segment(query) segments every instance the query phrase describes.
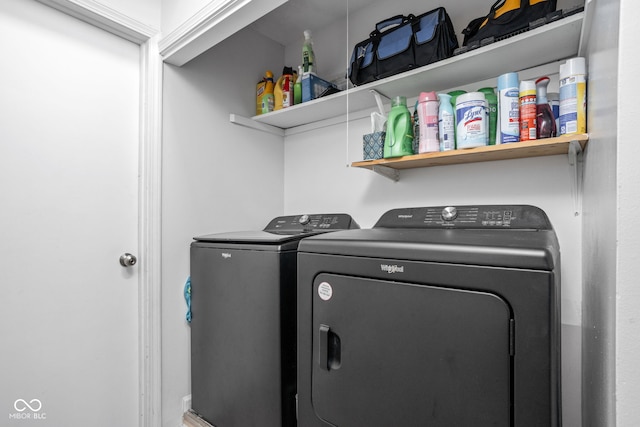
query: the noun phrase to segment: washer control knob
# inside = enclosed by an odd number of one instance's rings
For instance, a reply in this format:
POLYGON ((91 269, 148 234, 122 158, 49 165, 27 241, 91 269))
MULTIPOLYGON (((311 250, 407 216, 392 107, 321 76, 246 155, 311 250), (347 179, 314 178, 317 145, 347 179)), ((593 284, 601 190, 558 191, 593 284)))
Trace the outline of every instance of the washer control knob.
POLYGON ((309 215, 305 214, 301 216, 298 221, 300 225, 306 225, 310 222, 310 218, 309 215))
POLYGON ((457 211, 456 207, 452 207, 450 206, 444 208, 441 215, 443 220, 448 221, 452 221, 456 219, 458 215, 458 211, 457 211))

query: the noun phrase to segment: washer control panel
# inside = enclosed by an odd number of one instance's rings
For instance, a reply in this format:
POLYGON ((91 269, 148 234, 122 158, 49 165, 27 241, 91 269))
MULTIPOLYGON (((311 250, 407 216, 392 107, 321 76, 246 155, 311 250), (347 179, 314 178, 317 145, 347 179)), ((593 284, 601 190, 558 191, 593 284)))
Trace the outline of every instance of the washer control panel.
POLYGON ((343 230, 355 228, 360 228, 350 215, 344 214, 303 214, 301 215, 284 216, 275 218, 264 228, 264 231, 286 234, 294 234, 313 231, 338 230, 343 230))
POLYGON ((393 209, 384 214, 373 228, 452 228, 483 229, 487 228, 496 229, 520 229, 543 230, 552 229, 550 222, 546 214, 538 207, 527 205, 467 205, 463 206, 448 206, 409 208, 393 209))

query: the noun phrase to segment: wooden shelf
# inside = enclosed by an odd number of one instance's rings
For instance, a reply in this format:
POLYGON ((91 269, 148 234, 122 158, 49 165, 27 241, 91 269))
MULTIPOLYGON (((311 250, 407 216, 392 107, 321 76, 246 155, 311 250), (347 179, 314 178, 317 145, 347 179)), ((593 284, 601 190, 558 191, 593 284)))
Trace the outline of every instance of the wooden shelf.
POLYGON ((580 144, 580 150, 584 149, 588 141, 588 134, 570 134, 555 138, 542 139, 531 141, 480 147, 470 149, 420 154, 393 158, 362 161, 352 163, 351 167, 356 167, 375 170, 381 167, 397 170, 426 167, 460 164, 490 161, 536 157, 563 154, 569 154, 572 141, 580 144))

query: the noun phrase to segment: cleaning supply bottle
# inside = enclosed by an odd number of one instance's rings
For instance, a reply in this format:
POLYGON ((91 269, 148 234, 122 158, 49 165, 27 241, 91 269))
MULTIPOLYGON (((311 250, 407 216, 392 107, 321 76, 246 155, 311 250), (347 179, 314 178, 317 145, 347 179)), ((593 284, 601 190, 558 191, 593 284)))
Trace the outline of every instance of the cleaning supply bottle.
POLYGON ((471 92, 458 96, 456 102, 456 116, 457 118, 456 149, 465 149, 488 145, 488 105, 484 93, 478 92, 471 92))
MULTIPOLYGON (((435 152, 439 151, 438 120, 438 98, 435 92, 423 92, 419 94, 418 114, 420 130, 419 137, 419 153, 435 152)), ((414 139, 419 136, 414 134, 414 139)))
POLYGON ((478 92, 484 93, 488 104, 489 122, 489 141, 488 145, 496 145, 498 110, 498 101, 496 93, 492 87, 486 87, 484 88, 478 89, 478 92))
POLYGON ((514 72, 501 75, 498 78, 498 117, 499 127, 497 130, 499 137, 495 142, 502 144, 516 142, 520 141, 520 124, 519 101, 518 74, 514 72))
POLYGON ((303 69, 303 73, 312 73, 317 74, 317 65, 315 56, 313 48, 313 42, 310 30, 304 30, 304 40, 302 49, 303 69))
POLYGON ((536 130, 537 138, 550 138, 556 136, 556 127, 555 120, 551 106, 547 98, 547 87, 550 80, 547 76, 539 78, 536 82, 536 130))
POLYGON ((454 112, 454 146, 455 144, 456 139, 457 141, 456 133, 457 135, 457 119, 455 111, 456 109, 457 97, 466 93, 468 93, 466 91, 462 90, 456 90, 448 92, 448 95, 450 95, 452 108, 454 112))
POLYGON ((449 94, 441 93, 438 94, 439 102, 438 122, 439 128, 439 147, 440 151, 449 151, 455 149, 454 118, 453 108, 451 104, 451 97, 449 94))
POLYGON ((294 83, 292 82, 293 76, 293 72, 291 67, 287 67, 285 66, 283 70, 282 76, 276 82, 274 91, 275 95, 275 106, 274 110, 278 110, 284 108, 286 108, 293 105, 293 87, 294 83))
POLYGON ((419 137, 415 137, 420 135, 420 127, 418 111, 419 100, 416 100, 414 111, 412 116, 413 130, 413 134, 414 136, 412 146, 413 150, 413 154, 419 154, 419 137))
POLYGON ((520 82, 519 96, 520 116, 520 141, 535 140, 536 138, 536 83, 532 80, 524 80, 520 82))
POLYGON ((266 86, 266 77, 264 77, 257 83, 256 90, 256 113, 254 114, 258 115, 262 114, 262 106, 261 108, 262 97, 264 93, 266 86))
POLYGON ((274 92, 274 88, 273 73, 270 71, 266 71, 264 79, 265 83, 262 91, 260 97, 260 114, 268 113, 274 111, 275 103, 274 92))
POLYGON ((298 71, 295 82, 294 87, 294 104, 296 105, 301 103, 302 101, 302 66, 298 66, 298 71))
POLYGON ((559 110, 560 134, 582 133, 586 133, 586 108, 587 102, 586 95, 586 82, 587 76, 585 58, 580 57, 570 59, 564 64, 560 65, 559 76, 559 100, 560 106, 559 110))
POLYGON ((547 97, 552 110, 556 125, 556 136, 560 135, 559 114, 559 93, 555 92, 548 92, 547 97))
POLYGON ((388 115, 386 133, 383 152, 383 157, 387 158, 405 156, 413 154, 412 144, 413 140, 413 136, 411 115, 406 104, 406 97, 398 96, 392 100, 392 108, 388 115))

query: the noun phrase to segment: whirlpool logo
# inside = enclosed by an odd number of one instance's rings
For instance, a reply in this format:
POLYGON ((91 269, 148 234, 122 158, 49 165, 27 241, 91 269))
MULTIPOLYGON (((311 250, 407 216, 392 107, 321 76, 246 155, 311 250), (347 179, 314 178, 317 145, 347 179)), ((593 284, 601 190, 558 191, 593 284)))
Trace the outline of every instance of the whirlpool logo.
POLYGON ((13 405, 13 409, 17 412, 9 413, 9 420, 43 420, 47 418, 46 413, 42 412, 43 407, 42 402, 38 399, 34 399, 28 400, 20 398, 16 400, 13 405))
POLYGON ((404 266, 381 264, 381 270, 390 274, 399 273, 404 273, 404 266))

